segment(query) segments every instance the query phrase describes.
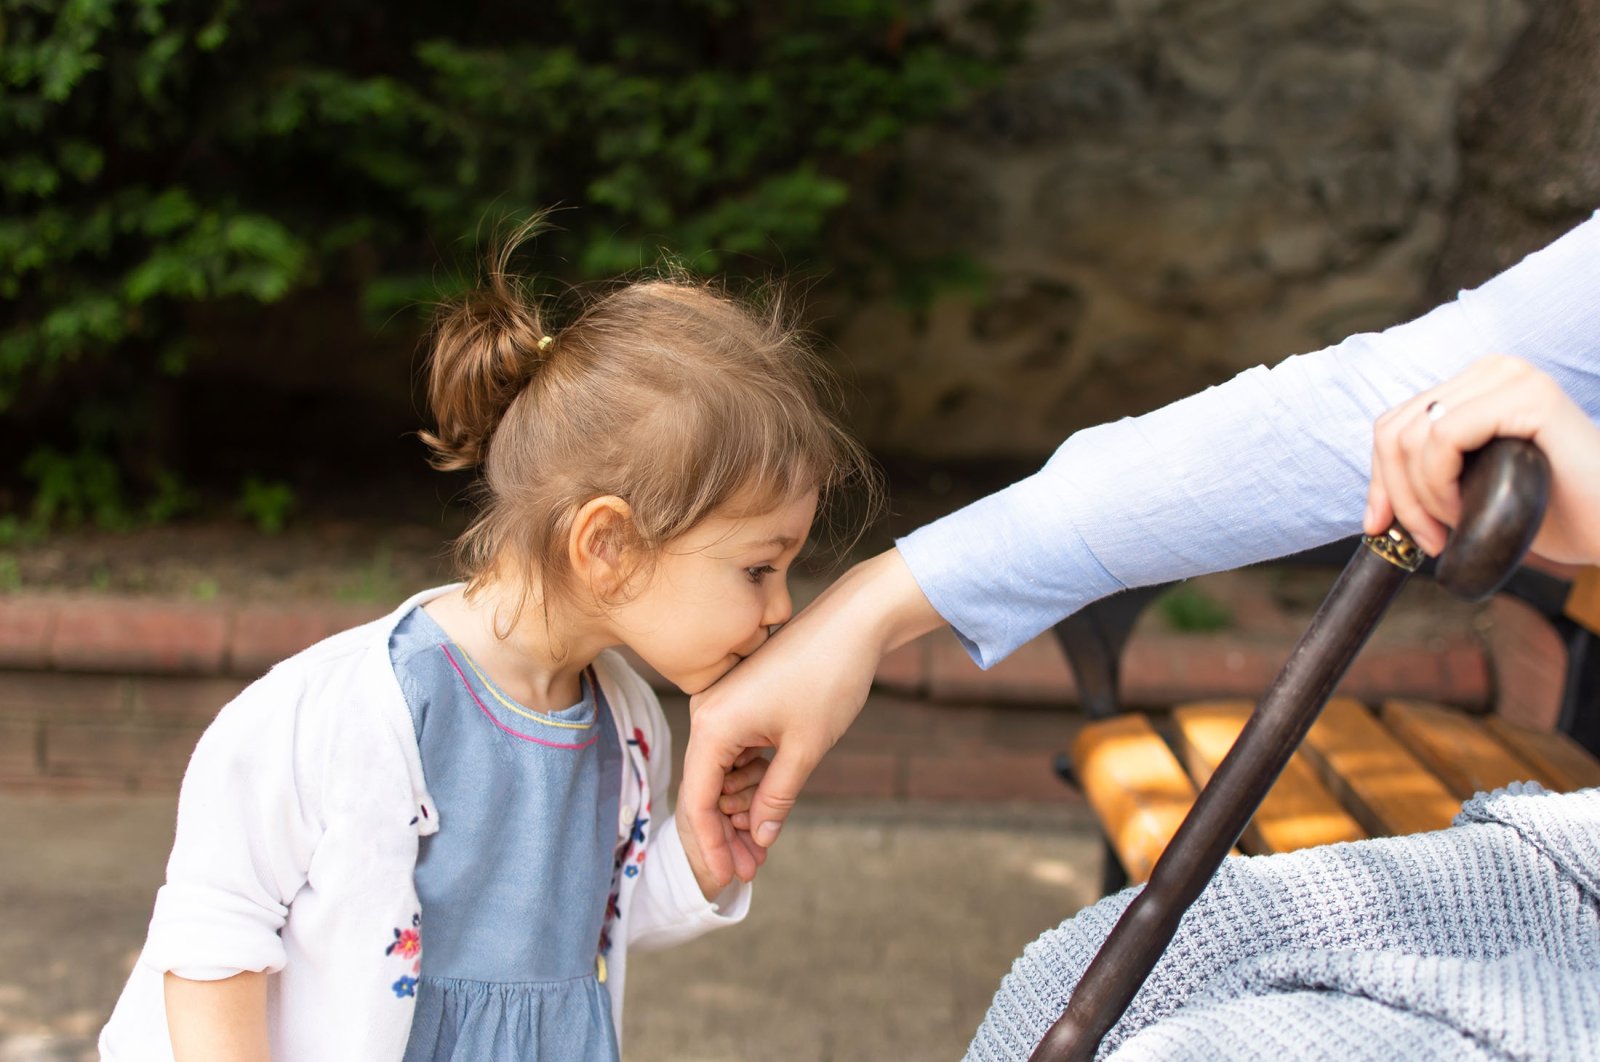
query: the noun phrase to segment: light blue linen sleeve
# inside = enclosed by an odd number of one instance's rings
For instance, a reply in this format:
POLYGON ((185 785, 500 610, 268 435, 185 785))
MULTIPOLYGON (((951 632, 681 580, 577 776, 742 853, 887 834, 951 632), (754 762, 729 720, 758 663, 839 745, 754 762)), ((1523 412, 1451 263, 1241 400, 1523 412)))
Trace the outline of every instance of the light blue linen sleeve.
POLYGON ((1600 216, 1599 212, 1570 233, 1490 281, 1413 321, 1261 368, 1145 415, 1080 431, 1065 441, 1039 472, 900 539, 896 544, 924 592, 981 666, 988 667, 1068 614, 1117 590, 1224 570, 1291 553, 1359 532, 1370 468, 1372 423, 1385 410, 1491 353, 1514 354, 1550 373, 1590 414, 1600 420, 1600 216))

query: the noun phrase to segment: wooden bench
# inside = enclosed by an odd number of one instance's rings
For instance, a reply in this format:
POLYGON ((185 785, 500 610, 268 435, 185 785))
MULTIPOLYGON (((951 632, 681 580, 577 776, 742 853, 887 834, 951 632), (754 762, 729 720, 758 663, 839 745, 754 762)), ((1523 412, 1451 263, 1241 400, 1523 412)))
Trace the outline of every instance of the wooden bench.
MULTIPOLYGON (((1533 730, 1497 717, 1419 701, 1391 699, 1369 706, 1347 697, 1333 697, 1244 832, 1235 851, 1263 854, 1367 837, 1428 831, 1448 826, 1465 798, 1516 780, 1533 780, 1559 792, 1600 784, 1600 571, 1590 568, 1572 582, 1524 565, 1502 591, 1531 605, 1553 625, 1567 652, 1558 730, 1533 730)), ((1254 708, 1253 701, 1223 700, 1177 705, 1168 713, 1125 712, 1118 699, 1119 664, 1123 648, 1140 612, 1170 587, 1160 586, 1131 591, 1096 603, 1059 624, 1055 631, 1074 672, 1087 722, 1057 766, 1064 779, 1081 788, 1101 823, 1108 846, 1103 885, 1107 892, 1144 879, 1254 708)), ((1356 545, 1354 540, 1288 559, 1299 563, 1343 565, 1356 545)))

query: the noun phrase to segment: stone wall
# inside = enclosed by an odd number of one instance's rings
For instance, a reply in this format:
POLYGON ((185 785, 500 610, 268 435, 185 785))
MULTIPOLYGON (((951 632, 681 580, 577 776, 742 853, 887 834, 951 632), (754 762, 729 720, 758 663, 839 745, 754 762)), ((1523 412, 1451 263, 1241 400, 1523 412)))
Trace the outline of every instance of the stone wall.
POLYGON ((967 254, 989 274, 984 295, 946 295, 917 313, 887 295, 835 314, 830 330, 855 391, 858 427, 880 451, 937 458, 1043 455, 1075 428, 1155 407, 1246 368, 1406 318, 1419 310, 1445 238, 1462 167, 1458 135, 1459 103, 1498 71, 1526 20, 1525 4, 1513 0, 1043 0, 1023 62, 958 124, 916 138, 900 159, 918 178, 911 200, 881 204, 884 235, 913 255, 967 254))
POLYGON ((1430 296, 1443 299, 1460 288, 1475 285, 1578 224, 1600 206, 1600 79, 1595 78, 1596 57, 1600 55, 1600 0, 1541 0, 1532 7, 1527 26, 1496 75, 1468 96, 1463 105, 1460 130, 1464 152, 1463 180, 1430 296))

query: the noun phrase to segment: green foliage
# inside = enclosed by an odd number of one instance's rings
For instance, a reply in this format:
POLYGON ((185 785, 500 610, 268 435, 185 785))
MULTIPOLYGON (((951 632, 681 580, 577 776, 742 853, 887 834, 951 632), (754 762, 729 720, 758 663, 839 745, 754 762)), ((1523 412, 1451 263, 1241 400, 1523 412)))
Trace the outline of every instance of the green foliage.
POLYGON ((37 527, 57 525, 75 527, 89 521, 108 529, 126 529, 132 525, 133 518, 124 500, 120 473, 112 460, 102 452, 86 447, 70 454, 48 447, 42 447, 32 452, 23 463, 22 472, 35 483, 33 519, 37 527))
POLYGON ((1158 602, 1162 615, 1173 630, 1186 633, 1206 633, 1229 629, 1233 624, 1233 615, 1226 606, 1191 584, 1185 582, 1163 595, 1158 602))
POLYGON ((253 476, 245 478, 235 508, 243 516, 253 522, 261 533, 271 535, 279 533, 285 525, 296 503, 296 493, 289 484, 277 481, 266 481, 253 476))
MULTIPOLYGON (((557 205, 557 229, 539 241, 554 284, 649 267, 665 248, 697 270, 763 273, 813 262, 825 253, 856 169, 916 125, 936 121, 993 78, 1017 42, 1027 0, 981 0, 935 17, 931 0, 670 0, 648 4, 597 4, 584 0, 507 5, 332 1, 244 4, 234 0, 0 0, 0 419, 52 397, 69 384, 93 392, 113 366, 120 380, 153 381, 229 351, 197 347, 194 313, 211 304, 248 317, 313 286, 347 292, 376 324, 437 294, 440 259, 469 272, 485 223, 557 205)), ((77 451, 33 468, 52 518, 120 519, 127 485, 77 451)), ((122 447, 112 471, 152 456, 122 447)))
POLYGON ((123 474, 116 462, 101 449, 87 443, 68 453, 49 446, 37 447, 22 460, 21 471, 35 485, 31 512, 25 521, 12 514, 0 520, 0 542, 36 538, 52 527, 74 528, 86 523, 110 530, 128 530, 144 524, 164 523, 198 505, 197 495, 169 470, 156 467, 142 503, 130 502, 123 474))
POLYGON ((167 469, 157 468, 152 477, 152 486, 143 510, 143 517, 146 522, 154 524, 163 524, 198 507, 199 499, 198 494, 174 473, 167 469))

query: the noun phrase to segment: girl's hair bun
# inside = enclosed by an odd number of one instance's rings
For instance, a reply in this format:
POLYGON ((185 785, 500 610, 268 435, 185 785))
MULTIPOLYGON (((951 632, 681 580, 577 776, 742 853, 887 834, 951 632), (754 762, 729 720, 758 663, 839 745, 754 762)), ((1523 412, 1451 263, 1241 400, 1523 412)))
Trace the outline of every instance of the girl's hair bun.
POLYGON ((441 470, 468 469, 483 463, 490 440, 507 409, 531 378, 549 347, 536 302, 528 296, 520 282, 506 272, 507 263, 519 240, 514 238, 498 249, 485 285, 439 307, 434 319, 428 369, 428 402, 437 429, 420 435, 433 452, 432 465, 441 470))
POLYGON ((754 514, 815 492, 823 505, 845 485, 865 487, 869 514, 879 494, 871 460, 838 420, 834 377, 793 326, 778 295, 748 303, 718 285, 677 274, 617 283, 562 299, 563 329, 553 339, 541 320, 541 305, 507 270, 511 250, 540 223, 538 218, 498 246, 479 290, 442 309, 436 323, 429 392, 437 434, 424 434, 440 469, 482 468, 475 490, 480 510, 454 547, 470 594, 498 577, 522 583, 511 623, 532 594, 546 608, 564 598, 591 603, 577 583, 568 552, 573 516, 594 497, 624 498, 630 512, 614 543, 631 564, 649 565, 672 542, 716 512, 754 514))

